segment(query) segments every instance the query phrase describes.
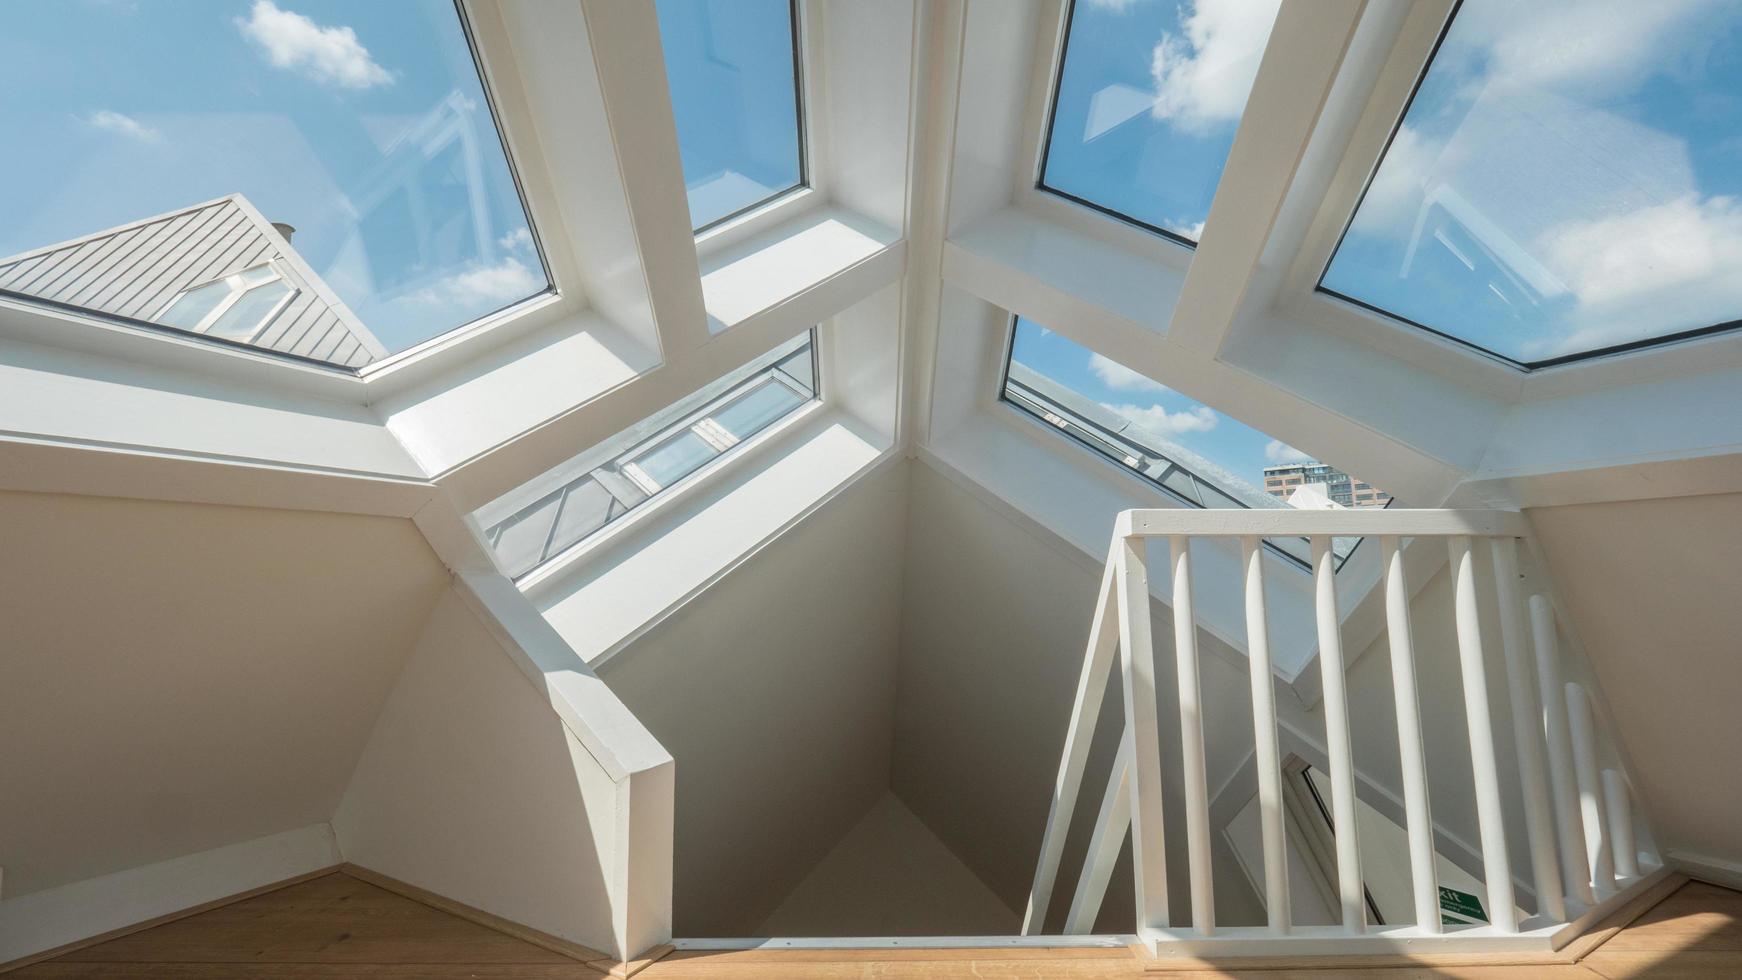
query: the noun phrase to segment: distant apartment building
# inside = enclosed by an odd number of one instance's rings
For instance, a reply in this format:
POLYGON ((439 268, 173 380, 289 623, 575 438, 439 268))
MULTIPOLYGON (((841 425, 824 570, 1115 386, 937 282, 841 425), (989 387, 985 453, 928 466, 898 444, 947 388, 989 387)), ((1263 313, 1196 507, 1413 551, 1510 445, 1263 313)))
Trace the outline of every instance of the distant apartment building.
POLYGON ((1336 504, 1345 507, 1384 507, 1392 501, 1390 494, 1329 465, 1317 461, 1264 467, 1264 491, 1275 497, 1286 500, 1300 488, 1313 485, 1322 485, 1324 496, 1336 504))

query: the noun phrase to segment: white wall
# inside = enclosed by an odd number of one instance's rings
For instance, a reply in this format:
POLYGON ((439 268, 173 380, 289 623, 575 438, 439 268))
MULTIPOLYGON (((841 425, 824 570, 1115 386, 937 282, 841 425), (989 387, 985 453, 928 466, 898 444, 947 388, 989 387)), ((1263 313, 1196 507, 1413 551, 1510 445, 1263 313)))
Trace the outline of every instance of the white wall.
POLYGON ((384 699, 448 576, 411 522, 405 519, 0 491, 0 747, 0 859, 7 898, 316 824, 330 819, 384 699))
POLYGON ((604 952, 614 951, 610 866, 616 831, 615 786, 453 586, 443 592, 382 711, 332 823, 346 860, 461 902, 604 952))
POLYGON ((676 760, 674 933, 680 937, 751 936, 782 900, 869 810, 889 787, 908 466, 899 463, 854 486, 747 560, 601 666, 599 673, 676 760))
POLYGON ((1729 884, 1742 884, 1742 772, 1736 761, 1742 754, 1742 649, 1742 601, 1742 493, 1532 509, 1528 512, 1563 597, 1605 691, 1661 843, 1673 861, 1690 862, 1697 874, 1729 877, 1729 884))
MULTIPOLYGON (((922 462, 915 462, 909 516, 900 690, 897 707, 894 791, 1008 906, 1024 908, 1040 845, 1100 574, 1081 552, 1001 512, 922 462)), ((1211 786, 1237 766, 1251 742, 1245 675, 1226 661, 1206 655, 1202 662, 1211 786)), ((1104 712, 1085 780, 1083 816, 1068 840, 1051 918, 1055 928, 1065 912, 1118 731, 1117 710, 1104 712)), ((1223 923, 1262 923, 1262 910, 1227 847, 1217 842, 1217 915, 1223 923)), ((1128 853, 1115 870, 1099 929, 1129 931, 1133 917, 1128 853)), ((1169 826, 1170 902, 1182 913, 1188 906, 1182 826, 1169 826)), ((1181 795, 1178 766, 1164 766, 1164 807, 1178 814, 1181 795)), ((1178 723, 1163 723, 1161 730, 1163 759, 1179 758, 1178 723)), ((1165 608, 1156 605, 1156 636, 1172 635, 1165 608)), ((1162 719, 1178 719, 1171 695, 1163 693, 1162 719)), ((1158 641, 1158 655, 1166 656, 1166 639, 1158 641)), ((1107 704, 1117 706, 1119 694, 1111 692, 1107 704)))
POLYGON ((1009 935, 1020 931, 1021 914, 1004 903, 892 793, 886 793, 755 931, 756 936, 825 936, 1009 935))

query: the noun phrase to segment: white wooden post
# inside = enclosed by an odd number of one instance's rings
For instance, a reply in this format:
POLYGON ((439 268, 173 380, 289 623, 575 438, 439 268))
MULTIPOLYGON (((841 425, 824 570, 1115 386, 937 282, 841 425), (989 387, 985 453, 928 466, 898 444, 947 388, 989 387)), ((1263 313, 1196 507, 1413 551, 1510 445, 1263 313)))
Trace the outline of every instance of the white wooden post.
POLYGON ((1120 539, 1117 568, 1123 688, 1132 770, 1130 782, 1133 857, 1135 866, 1136 924, 1140 938, 1148 930, 1165 929, 1169 923, 1163 805, 1149 592, 1145 562, 1146 540, 1133 534, 1120 539))
POLYGON ((1596 903, 1592 891, 1569 732, 1559 666, 1557 632, 1552 604, 1545 595, 1532 595, 1530 605, 1538 687, 1541 694, 1542 722, 1547 742, 1547 766, 1556 822, 1560 869, 1566 895, 1588 906, 1596 903))
POLYGON ((1503 932, 1517 932, 1518 926, 1504 825, 1481 633, 1471 538, 1461 535, 1449 539, 1450 557, 1455 586, 1455 616, 1483 864, 1491 925, 1503 932))
POLYGON ((1188 864, 1194 929, 1200 936, 1214 933, 1214 910, 1208 789, 1205 763, 1200 674, 1193 603, 1189 537, 1175 534, 1169 538, 1172 563, 1173 624, 1182 752, 1182 777, 1185 797, 1188 864))
POLYGON ((1559 923, 1567 920, 1555 850, 1549 794, 1545 779, 1544 748, 1539 708, 1526 649, 1524 607, 1518 594, 1516 539, 1509 537, 1489 538, 1509 692, 1514 737, 1538 911, 1559 923))
POLYGON ((1085 857, 1083 871, 1079 877, 1065 923, 1064 933, 1068 935, 1086 935, 1092 932, 1104 899, 1109 880, 1131 821, 1130 796, 1131 740, 1127 735, 1122 737, 1085 857))
POLYGON ((1609 831, 1612 839, 1613 865, 1616 876, 1637 877, 1639 873, 1632 815, 1631 794, 1624 773, 1613 769, 1604 769, 1602 775, 1605 801, 1607 806, 1609 831))
POLYGON ((1344 928, 1353 933, 1365 932, 1365 903, 1356 824, 1356 800, 1346 692, 1346 680, 1335 585, 1336 564, 1330 536, 1318 535, 1311 537, 1313 567, 1315 579, 1315 603, 1326 732, 1326 744, 1332 787, 1332 805, 1342 922, 1344 928))
POLYGON ((1614 868, 1610 849, 1608 821, 1603 802, 1597 762, 1595 731, 1589 701, 1582 687, 1578 683, 1570 682, 1565 685, 1565 696, 1576 778, 1584 824, 1588 866, 1594 891, 1598 898, 1605 898, 1615 892, 1614 868))
POLYGON ((1412 877, 1412 889, 1417 925, 1425 933, 1436 934, 1443 931, 1438 895, 1436 857, 1415 666, 1409 592, 1397 536, 1380 537, 1393 690, 1412 877))
POLYGON ((1273 665, 1268 644, 1268 622, 1263 580, 1263 549, 1260 537, 1248 536, 1242 539, 1245 580, 1245 606, 1249 670, 1255 738, 1254 763, 1258 784, 1264 863, 1267 920, 1272 933, 1283 934, 1290 930, 1291 920, 1281 780, 1281 769, 1274 695, 1273 665))
POLYGON ((1091 625, 1087 648, 1066 736, 1065 746, 1043 837, 1041 851, 1024 918, 1022 935, 1032 935, 1042 931, 1071 819, 1078 798, 1083 772, 1104 698, 1118 640, 1116 581, 1117 556, 1123 540, 1115 538, 1111 545, 1091 625))

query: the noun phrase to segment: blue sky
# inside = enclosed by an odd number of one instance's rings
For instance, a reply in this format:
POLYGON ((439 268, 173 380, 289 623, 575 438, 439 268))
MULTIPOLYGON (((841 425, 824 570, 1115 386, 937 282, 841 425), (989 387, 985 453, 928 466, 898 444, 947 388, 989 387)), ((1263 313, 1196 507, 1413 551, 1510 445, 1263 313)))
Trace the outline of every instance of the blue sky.
POLYGON ((1078 0, 1074 7, 1043 178, 1044 185, 1196 241, 1205 220, 1278 7, 1278 0, 1219 0, 1201 5, 1190 0, 1078 0))
POLYGON ((242 191, 268 218, 296 225, 295 247, 390 350, 400 350, 544 289, 547 281, 453 6, 448 0, 355 3, 314 0, 59 0, 9 5, 0 41, 0 119, 9 133, 31 135, 0 157, 0 257, 242 191))
POLYGON ((789 0, 657 0, 661 37, 693 225, 697 228, 800 184, 800 154, 789 0))
POLYGON ((1327 287, 1524 362, 1544 359, 1742 318, 1742 77, 1741 8, 1721 0, 1531 0, 1465 0, 1323 282, 1327 287))
MULTIPOLYGON (((1307 461, 1310 457, 1242 423, 1020 316, 1011 353, 1014 361, 1029 366, 1160 437, 1178 443, 1220 465, 1231 476, 1260 491, 1263 487, 1262 471, 1265 466, 1307 461)), ((1230 481, 1209 473, 1197 474, 1225 487, 1230 481)))

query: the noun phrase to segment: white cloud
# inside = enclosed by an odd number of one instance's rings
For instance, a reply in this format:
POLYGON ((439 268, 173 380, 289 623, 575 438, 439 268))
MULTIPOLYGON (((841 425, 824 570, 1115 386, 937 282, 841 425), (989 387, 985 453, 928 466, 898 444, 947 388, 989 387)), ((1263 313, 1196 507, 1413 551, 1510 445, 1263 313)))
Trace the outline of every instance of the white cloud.
POLYGON ((532 244, 532 239, 529 229, 525 227, 520 227, 498 239, 497 245, 506 250, 513 250, 521 248, 530 248, 532 244))
POLYGON ((392 83, 394 77, 375 61, 349 26, 320 26, 306 16, 281 9, 270 0, 256 0, 247 19, 237 19, 238 26, 244 35, 260 45, 270 63, 276 68, 305 70, 315 81, 344 88, 363 89, 392 83))
POLYGON ((1219 420, 1215 412, 1206 406, 1201 405, 1177 412, 1170 412, 1160 405, 1140 406, 1129 404, 1116 404, 1102 403, 1103 407, 1158 435, 1175 436, 1197 432, 1205 432, 1215 428, 1219 420))
POLYGON ((160 139, 161 135, 156 129, 146 126, 130 116, 110 110, 100 110, 86 117, 84 121, 93 127, 135 139, 148 142, 160 139))
POLYGON ((419 291, 410 298, 416 302, 430 304, 472 305, 486 303, 504 303, 528 296, 543 288, 545 284, 536 273, 517 259, 507 258, 494 265, 476 267, 448 278, 438 284, 419 291))
POLYGON ((1604 96, 1633 89, 1656 71, 1674 70, 1686 51, 1703 48, 1697 40, 1705 31, 1705 14, 1722 11, 1722 0, 1655 0, 1645 3, 1634 0, 1535 0, 1526 4, 1468 5, 1459 14, 1463 37, 1482 45, 1486 69, 1483 81, 1490 86, 1551 89, 1594 102, 1604 96))
POLYGON ((1130 7, 1132 0, 1088 0, 1090 6, 1102 9, 1110 10, 1116 12, 1123 12, 1130 7))
POLYGON ((1642 330, 1666 323, 1689 328, 1734 319, 1742 305, 1742 285, 1734 271, 1742 267, 1742 202, 1728 197, 1689 196, 1593 220, 1565 222, 1548 230, 1537 245, 1539 255, 1574 291, 1578 328, 1542 348, 1552 354, 1638 338, 1642 330))
POLYGON ((1281 0, 1194 0, 1190 12, 1181 17, 1181 33, 1166 32, 1153 49, 1151 72, 1158 92, 1152 114, 1190 128, 1237 120, 1243 110, 1281 0))
POLYGON ((1167 391, 1166 387, 1150 378, 1110 359, 1098 353, 1091 353, 1088 364, 1089 369, 1105 384, 1116 390, 1145 391, 1167 391))
POLYGON ((1278 440, 1272 439, 1266 445, 1264 451, 1266 460, 1273 465, 1314 462, 1314 457, 1300 451, 1278 440))

